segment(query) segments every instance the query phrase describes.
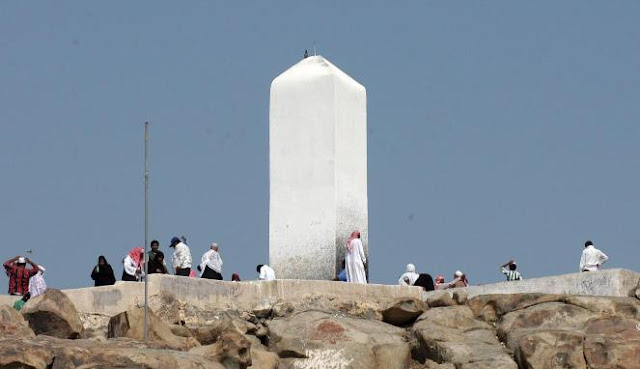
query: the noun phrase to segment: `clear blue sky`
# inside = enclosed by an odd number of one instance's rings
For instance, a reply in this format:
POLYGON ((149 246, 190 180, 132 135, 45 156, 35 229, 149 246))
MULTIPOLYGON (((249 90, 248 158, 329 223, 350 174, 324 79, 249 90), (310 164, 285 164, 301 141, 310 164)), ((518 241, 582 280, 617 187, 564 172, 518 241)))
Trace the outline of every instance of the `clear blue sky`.
POLYGON ((225 278, 238 271, 244 279, 256 278, 255 265, 268 261, 268 121, 270 81, 301 58, 305 48, 313 48, 364 85, 368 92, 369 194, 369 224, 372 282, 395 283, 409 261, 421 271, 449 276, 458 268, 466 272, 473 284, 503 280, 497 266, 514 256, 526 278, 576 271, 584 240, 591 239, 611 257, 607 266, 639 270, 640 103, 640 1, 443 2, 419 1, 397 3, 364 1, 288 2, 240 1, 33 2, 5 1, 0 3, 0 202, 3 259, 34 249, 33 259, 47 267, 48 284, 61 288, 91 286, 90 271, 100 253, 106 255, 120 277, 124 254, 143 242, 143 121, 151 121, 151 235, 160 241, 164 252, 172 235, 186 235, 197 260, 214 239, 222 244, 225 278))

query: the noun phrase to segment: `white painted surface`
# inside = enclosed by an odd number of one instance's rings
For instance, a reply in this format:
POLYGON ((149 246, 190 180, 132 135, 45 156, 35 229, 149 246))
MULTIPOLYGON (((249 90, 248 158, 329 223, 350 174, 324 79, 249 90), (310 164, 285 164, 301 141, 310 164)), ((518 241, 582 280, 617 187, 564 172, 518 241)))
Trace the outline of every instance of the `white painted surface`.
POLYGON ((353 229, 360 229, 365 250, 368 256, 367 151, 366 108, 366 89, 321 56, 313 56, 299 62, 272 81, 270 97, 270 184, 269 265, 275 269, 278 279, 333 279, 343 257, 346 240, 353 229))

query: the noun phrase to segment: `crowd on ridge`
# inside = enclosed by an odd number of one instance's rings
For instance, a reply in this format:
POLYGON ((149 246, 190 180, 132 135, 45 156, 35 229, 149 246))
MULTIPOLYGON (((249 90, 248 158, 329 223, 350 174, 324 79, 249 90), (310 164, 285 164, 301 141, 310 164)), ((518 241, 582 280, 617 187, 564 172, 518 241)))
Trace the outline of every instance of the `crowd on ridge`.
MULTIPOLYGON (((19 311, 26 301, 43 293, 47 288, 44 276, 45 268, 29 259, 21 256, 17 256, 3 263, 6 273, 9 278, 8 294, 22 297, 13 305, 19 311)), ((175 237, 171 239, 169 247, 173 249, 171 270, 175 276, 223 280, 222 271, 223 263, 217 242, 212 243, 209 250, 205 252, 196 268, 198 273, 192 269, 191 251, 184 236, 181 238, 175 237)), ((123 259, 123 268, 122 281, 142 281, 145 276, 145 269, 148 274, 170 274, 164 255, 157 240, 152 240, 147 256, 148 264, 146 268, 144 251, 142 247, 133 248, 123 259)), ((345 258, 342 263, 342 269, 335 280, 354 283, 367 284, 366 257, 359 231, 353 231, 347 241, 345 247, 345 258)), ((455 272, 451 281, 446 282, 443 275, 437 275, 435 280, 427 273, 418 273, 414 264, 408 264, 405 273, 401 275, 398 281, 398 285, 419 286, 428 291, 470 286, 467 276, 461 271, 455 272)), ((608 259, 607 255, 593 246, 592 241, 587 241, 581 256, 579 267, 580 272, 598 271, 608 259)), ((113 285, 117 281, 113 269, 104 256, 100 255, 96 266, 92 269, 91 276, 95 286, 113 285)), ((523 280, 515 261, 511 259, 500 267, 501 273, 505 275, 507 281, 523 280)), ((261 264, 256 267, 259 280, 269 281, 277 279, 275 271, 269 265, 261 264)), ((231 281, 241 281, 240 276, 233 272, 231 281)))

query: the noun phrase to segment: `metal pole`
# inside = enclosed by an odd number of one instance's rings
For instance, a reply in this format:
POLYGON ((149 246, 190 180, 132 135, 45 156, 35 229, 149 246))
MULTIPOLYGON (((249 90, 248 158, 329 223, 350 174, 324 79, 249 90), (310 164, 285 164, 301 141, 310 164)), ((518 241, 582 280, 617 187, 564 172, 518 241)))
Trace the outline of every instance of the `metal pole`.
POLYGON ((144 204, 145 208, 144 213, 144 288, 145 295, 144 297, 144 322, 143 333, 144 341, 147 342, 148 338, 148 272, 149 256, 147 250, 149 243, 149 184, 150 180, 149 165, 149 123, 145 121, 144 148, 144 193, 145 197, 144 204))

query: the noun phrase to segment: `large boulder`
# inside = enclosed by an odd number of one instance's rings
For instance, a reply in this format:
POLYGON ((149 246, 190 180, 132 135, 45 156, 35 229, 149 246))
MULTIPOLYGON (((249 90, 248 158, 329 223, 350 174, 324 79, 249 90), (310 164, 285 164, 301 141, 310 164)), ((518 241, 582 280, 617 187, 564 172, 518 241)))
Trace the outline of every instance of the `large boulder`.
POLYGON ((0 337, 7 338, 33 338, 35 335, 32 329, 28 325, 21 314, 12 307, 7 305, 0 305, 0 337))
POLYGON ((578 369, 587 368, 583 351, 583 335, 579 332, 574 332, 566 330, 540 330, 517 335, 517 343, 512 344, 515 348, 514 354, 520 368, 532 369, 543 368, 574 368, 578 369))
POLYGON ((427 303, 430 308, 442 307, 453 306, 458 305, 458 302, 454 299, 449 291, 437 291, 431 296, 427 298, 427 303))
POLYGON ((410 348, 404 337, 405 330, 379 321, 356 318, 340 313, 331 313, 316 311, 303 311, 284 318, 272 320, 269 324, 269 347, 280 356, 280 368, 311 368, 338 367, 346 369, 353 368, 399 369, 407 366, 410 361, 410 348))
POLYGON ((74 305, 71 301, 64 293, 59 290, 49 288, 42 294, 32 299, 22 308, 21 312, 35 333, 61 338, 74 339, 81 337, 83 330, 83 326, 78 313, 74 305))
POLYGON ((200 355, 221 363, 228 369, 244 369, 252 364, 251 348, 251 344, 244 335, 237 330, 232 324, 229 324, 226 329, 220 332, 215 338, 215 342, 212 344, 196 347, 190 350, 191 353, 200 355))
POLYGON ((46 345, 35 344, 30 340, 12 338, 0 339, 0 368, 14 368, 43 369, 50 369, 54 358, 54 350, 46 345))
MULTIPOLYGON (((148 311, 148 339, 159 346, 175 350, 188 350, 199 345, 195 338, 187 337, 181 337, 174 334, 168 324, 160 320, 150 308, 148 311)), ((110 338, 124 337, 136 340, 142 340, 144 337, 144 310, 141 308, 136 308, 121 313, 113 317, 109 320, 107 337, 110 338)))
POLYGON ((584 329, 585 333, 584 346, 584 355, 589 368, 630 368, 638 366, 640 362, 640 321, 635 319, 630 319, 619 316, 604 315, 588 321, 584 329))
POLYGON ((180 351, 161 349, 152 342, 148 345, 142 342, 119 338, 103 342, 84 339, 68 340, 45 336, 39 336, 33 340, 19 342, 14 346, 7 346, 0 343, 0 357, 5 357, 4 353, 17 349, 22 349, 35 353, 28 356, 32 360, 37 354, 42 357, 41 362, 46 362, 46 366, 13 366, 17 368, 70 369, 120 369, 124 368, 183 369, 226 369, 223 365, 203 356, 180 351))
POLYGON ((251 358, 252 364, 247 368, 252 369, 278 369, 279 365, 279 359, 278 355, 274 353, 269 351, 267 347, 265 347, 257 337, 249 335, 245 336, 251 344, 251 358))
POLYGON ((491 325, 475 319, 472 310, 466 306, 452 306, 431 309, 422 314, 412 328, 412 334, 417 341, 417 346, 414 350, 414 358, 421 362, 429 362, 429 360, 442 364, 451 364, 458 368, 488 368, 517 369, 517 365, 495 336, 491 325))
POLYGON ((399 298, 394 301, 381 312, 384 322, 398 326, 404 326, 413 323, 422 313, 428 309, 428 307, 422 300, 414 298, 399 298))

